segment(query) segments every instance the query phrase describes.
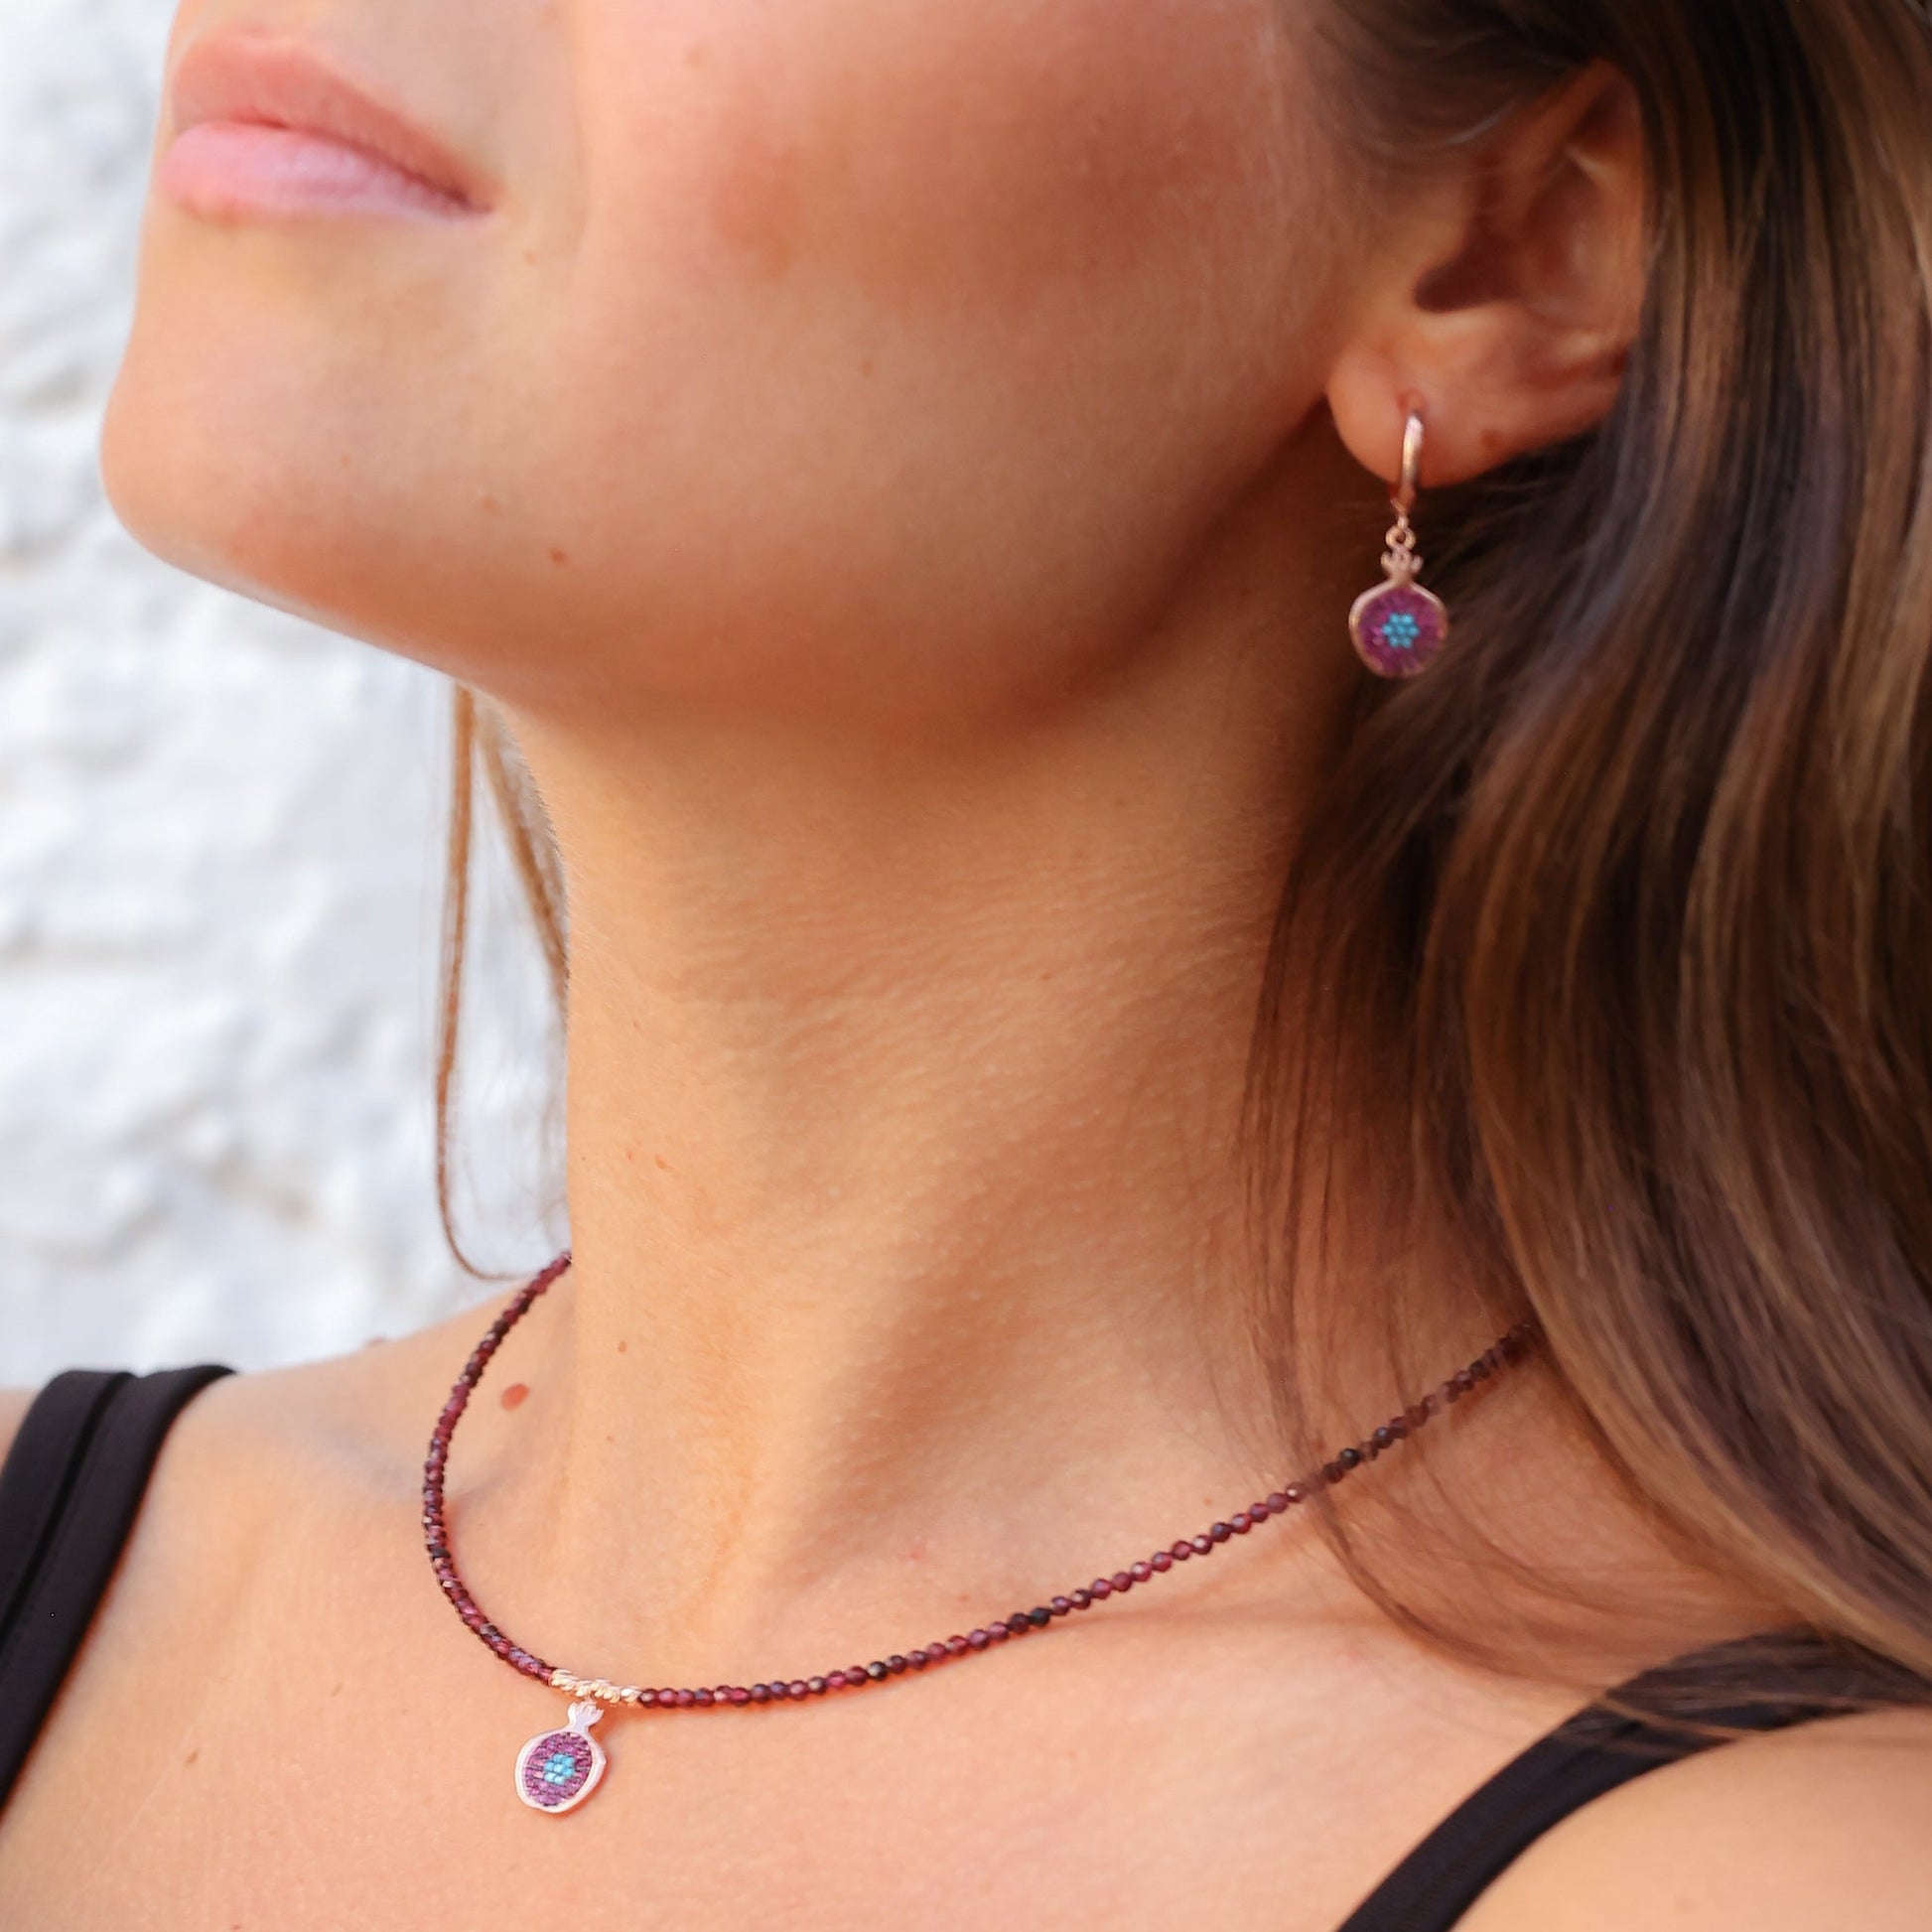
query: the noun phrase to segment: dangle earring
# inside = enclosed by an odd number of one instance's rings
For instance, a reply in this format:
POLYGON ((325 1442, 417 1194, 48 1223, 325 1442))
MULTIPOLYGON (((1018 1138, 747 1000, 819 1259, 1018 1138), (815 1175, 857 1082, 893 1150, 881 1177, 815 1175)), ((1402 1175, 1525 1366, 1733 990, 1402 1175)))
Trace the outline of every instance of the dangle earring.
POLYGON ((1359 597, 1350 614, 1350 628, 1356 651, 1370 670, 1385 678, 1407 678, 1427 669, 1446 643, 1449 628, 1447 609, 1440 598, 1415 582, 1422 566, 1410 514, 1418 497, 1425 428, 1421 413, 1412 409, 1407 420, 1400 480, 1391 498, 1398 519, 1388 533, 1384 564, 1388 580, 1359 597))

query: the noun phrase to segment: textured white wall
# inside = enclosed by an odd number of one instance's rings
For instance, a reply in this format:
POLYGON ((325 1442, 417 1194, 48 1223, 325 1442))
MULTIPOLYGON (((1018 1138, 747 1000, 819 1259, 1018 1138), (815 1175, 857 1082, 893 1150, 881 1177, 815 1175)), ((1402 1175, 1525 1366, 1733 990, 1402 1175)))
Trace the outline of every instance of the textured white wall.
MULTIPOLYGON (((211 1357, 251 1367, 328 1353, 405 1329, 482 1291, 450 1263, 433 1216, 429 1066, 444 748, 443 687, 423 673, 193 582, 146 557, 114 523, 96 481, 98 420, 126 329, 138 221, 170 0, 0 0, 0 1384, 29 1384, 68 1364, 149 1365, 211 1357)), ((503 939, 484 961, 484 1063, 468 1109, 484 1202, 470 1217, 482 1259, 516 1268, 543 1258, 541 1140, 529 1123, 543 1084, 526 961, 503 939)))

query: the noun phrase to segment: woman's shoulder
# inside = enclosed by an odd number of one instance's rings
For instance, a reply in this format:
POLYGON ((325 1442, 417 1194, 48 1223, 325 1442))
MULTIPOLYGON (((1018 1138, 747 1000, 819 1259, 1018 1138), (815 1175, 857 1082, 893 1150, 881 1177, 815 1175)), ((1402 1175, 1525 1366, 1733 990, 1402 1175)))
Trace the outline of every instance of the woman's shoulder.
POLYGON ((1863 1932, 1924 1932, 1932 1911, 1932 1709, 1893 1709, 1817 1721, 1696 1754, 1643 1776, 1574 1813, 1519 1860, 1466 1917, 1462 1932, 1623 1932, 1630 1926, 1668 1925, 1684 1932, 1726 1932, 1745 1924, 1758 1932, 1835 1932, 1855 1922, 1863 1932))
MULTIPOLYGON (((235 1431, 246 1432, 263 1450, 280 1445, 335 1449, 353 1443, 380 1456, 407 1444, 418 1451, 451 1381, 474 1339, 477 1312, 466 1310, 442 1322, 395 1339, 377 1338, 357 1348, 291 1366, 226 1374, 197 1392, 169 1433, 169 1445, 235 1431)), ((30 1410, 49 1385, 0 1386, 0 1461, 8 1454, 30 1410)))
POLYGON ((36 1388, 0 1388, 0 1462, 4 1460, 18 1435, 19 1429, 39 1392, 36 1388))
MULTIPOLYGON (((173 1401, 151 1460, 139 1473, 143 1491, 119 1569, 137 1571, 146 1587, 158 1587, 179 1574, 202 1595, 212 1576, 227 1570, 245 1572, 277 1525, 290 1519, 296 1499, 353 1501, 406 1495, 419 1479, 423 1449, 452 1375, 451 1358, 460 1366, 477 1320, 468 1311, 439 1325, 308 1363, 191 1380, 173 1401)), ((0 1390, 0 1463, 9 1455, 43 1385, 0 1390)))
MULTIPOLYGON (((197 1803, 197 1786, 180 1773, 197 1762, 204 1733, 221 1724, 228 1686, 247 1682, 302 1716, 345 1690, 345 1656, 371 1656, 433 1596, 414 1524, 422 1461, 434 1421, 479 1326, 473 1311, 441 1325, 300 1365, 229 1374, 201 1386, 169 1424, 128 1527, 0 1819, 0 1862, 14 1898, 69 1895, 61 1864, 76 1845, 110 1841, 136 1811, 165 1839, 170 1809, 197 1803)), ((10 1446, 39 1390, 10 1389, 0 1396, 0 1442, 10 1446)), ((46 1694, 46 1677, 15 1679, 14 1694, 32 1703, 46 1694)))

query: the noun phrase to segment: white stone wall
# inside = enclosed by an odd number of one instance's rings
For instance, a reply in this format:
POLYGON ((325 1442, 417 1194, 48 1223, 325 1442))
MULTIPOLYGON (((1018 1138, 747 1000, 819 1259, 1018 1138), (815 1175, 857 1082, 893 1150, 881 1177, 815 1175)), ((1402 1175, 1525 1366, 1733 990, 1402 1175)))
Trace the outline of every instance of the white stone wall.
MULTIPOLYGON (((64 1366, 222 1359, 244 1368, 310 1357, 408 1328, 485 1291, 451 1264, 434 1216, 429 1068, 446 745, 443 686, 422 672, 201 585, 149 559, 115 524, 97 484, 97 426, 129 314, 135 238, 170 0, 0 0, 0 1385, 28 1385, 64 1366)), ((511 1269, 535 1265, 558 1239, 536 1111, 545 1085, 527 959, 501 938, 483 961, 483 1062, 467 1110, 481 1182, 468 1222, 481 1259, 511 1269)))

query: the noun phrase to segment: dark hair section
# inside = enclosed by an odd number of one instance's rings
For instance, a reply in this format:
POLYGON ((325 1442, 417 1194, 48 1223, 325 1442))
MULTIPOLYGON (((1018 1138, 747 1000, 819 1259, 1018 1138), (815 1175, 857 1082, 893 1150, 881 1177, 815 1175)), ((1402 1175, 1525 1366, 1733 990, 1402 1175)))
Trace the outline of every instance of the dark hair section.
POLYGON ((1284 1349, 1309 1323, 1297 1298, 1346 1142, 1320 1131, 1344 1099, 1368 1119, 1389 1221, 1418 1254, 1456 1256, 1499 1321, 1534 1314, 1573 1412, 1643 1509, 1711 1568, 1807 1627, 1932 1679, 1932 792, 1927 678, 1932 642, 1932 16, 1909 0, 1320 0, 1307 24, 1312 59, 1333 65, 1334 134, 1384 189, 1595 60, 1618 68, 1642 101, 1650 181, 1647 310, 1615 410, 1597 433, 1435 499, 1428 540, 1457 630, 1449 657, 1367 716, 1300 853, 1277 930, 1250 1076, 1256 1215, 1277 1256, 1260 1277, 1256 1332, 1284 1349))
MULTIPOLYGON (((1651 199, 1646 314, 1613 415, 1592 435, 1428 500, 1425 540, 1456 636, 1431 675, 1370 693, 1286 885, 1251 1054, 1243 1155, 1257 1255, 1250 1322, 1298 1453, 1316 1443, 1310 1349, 1338 1184, 1372 1171, 1389 1270, 1388 1346, 1407 1383, 1423 1369, 1423 1321, 1399 1258, 1429 1255, 1501 1329, 1533 1314, 1550 1380, 1635 1505, 1699 1562, 1783 1615, 1919 1680, 1932 1680, 1932 790, 1927 682, 1932 621, 1932 17, 1917 0, 1296 0, 1291 32, 1306 41, 1366 205, 1597 60, 1617 68, 1642 101, 1651 199)), ((444 1216, 475 767, 486 774, 560 988, 567 972, 562 884, 538 803, 489 713, 462 694, 438 1108, 444 1216)), ((1359 1583, 1411 1628, 1500 1668, 1530 1669, 1521 1630, 1407 1600, 1377 1542, 1324 1511, 1328 1534, 1359 1583)), ((1449 1541, 1476 1549, 1485 1532, 1465 1508, 1449 1541)))

